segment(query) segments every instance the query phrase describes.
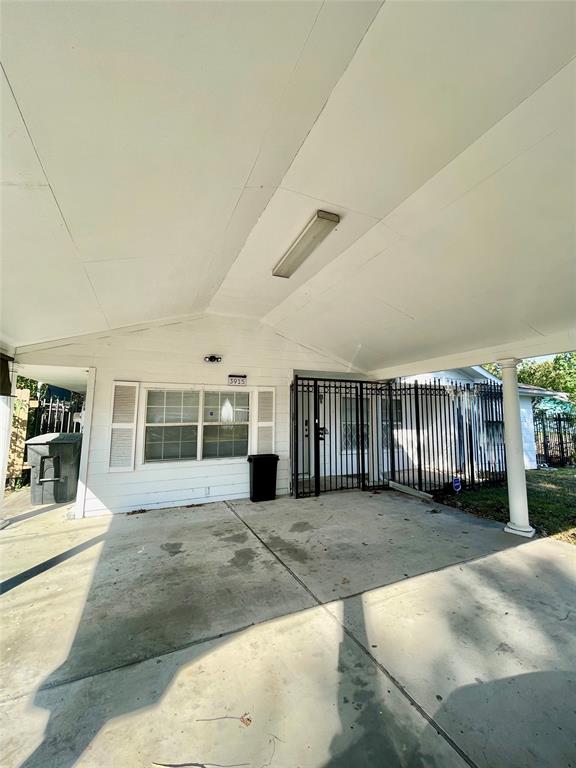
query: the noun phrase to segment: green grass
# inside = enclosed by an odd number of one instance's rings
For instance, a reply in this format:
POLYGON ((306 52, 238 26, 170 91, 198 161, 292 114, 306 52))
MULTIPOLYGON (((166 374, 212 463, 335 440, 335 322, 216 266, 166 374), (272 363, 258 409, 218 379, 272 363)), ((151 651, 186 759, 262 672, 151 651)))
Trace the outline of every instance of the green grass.
MULTIPOLYGON (((526 472, 529 510, 531 523, 540 535, 553 536, 576 545, 576 467, 554 470, 531 470, 526 472)), ((498 487, 462 491, 458 496, 452 495, 442 497, 441 502, 457 507, 481 517, 493 519, 505 523, 509 520, 507 487, 498 487)))

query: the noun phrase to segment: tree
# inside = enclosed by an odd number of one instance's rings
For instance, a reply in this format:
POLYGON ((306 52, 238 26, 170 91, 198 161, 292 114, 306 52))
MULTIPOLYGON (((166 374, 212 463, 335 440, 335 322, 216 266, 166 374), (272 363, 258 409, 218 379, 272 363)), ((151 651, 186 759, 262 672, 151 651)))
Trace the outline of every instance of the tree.
POLYGON ((35 380, 27 378, 22 376, 18 376, 16 385, 18 389, 26 389, 30 391, 30 398, 35 399, 40 398, 45 396, 48 384, 43 384, 39 395, 38 390, 38 382, 35 380))
MULTIPOLYGON (((564 392, 568 394, 571 403, 576 405, 576 352, 569 352, 557 355, 551 360, 539 362, 532 360, 525 360, 518 366, 518 379, 520 383, 540 387, 558 392, 564 392)), ((499 364, 487 364, 482 367, 499 378, 502 378, 499 364)))

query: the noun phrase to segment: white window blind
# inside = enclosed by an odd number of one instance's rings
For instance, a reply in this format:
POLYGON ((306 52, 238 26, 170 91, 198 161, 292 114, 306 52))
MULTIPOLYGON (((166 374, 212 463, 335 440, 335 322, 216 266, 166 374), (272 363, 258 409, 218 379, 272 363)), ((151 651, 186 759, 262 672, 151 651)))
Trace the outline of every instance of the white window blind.
POLYGON ((136 428, 139 384, 135 382, 114 382, 113 391, 111 437, 110 445, 109 466, 110 471, 125 471, 134 469, 134 463, 136 436, 136 428))
POLYGON ((145 424, 145 447, 144 462, 184 460, 196 460, 198 451, 198 434, 200 395, 198 391, 176 390, 151 390, 147 392, 145 424))

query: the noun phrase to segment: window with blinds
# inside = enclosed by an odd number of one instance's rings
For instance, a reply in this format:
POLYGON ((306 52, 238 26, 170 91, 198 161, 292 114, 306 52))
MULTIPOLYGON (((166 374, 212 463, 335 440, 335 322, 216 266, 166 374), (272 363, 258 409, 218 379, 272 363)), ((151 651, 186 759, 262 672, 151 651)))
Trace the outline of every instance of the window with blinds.
MULTIPOLYGON (((245 391, 186 389, 168 389, 146 385, 141 399, 142 461, 146 463, 188 461, 245 457, 250 453, 270 453, 274 451, 275 433, 275 394, 273 389, 245 391)), ((139 391, 140 384, 134 382, 115 382, 112 407, 112 425, 109 470, 125 471, 134 468, 139 391)))
POLYGON ((204 391, 202 453, 202 458, 216 458, 248 456, 249 419, 250 415, 249 402, 249 396, 248 392, 210 391, 204 391))
POLYGON ((147 390, 144 461, 169 461, 181 459, 195 460, 197 458, 199 415, 199 403, 200 393, 192 391, 176 391, 147 390))

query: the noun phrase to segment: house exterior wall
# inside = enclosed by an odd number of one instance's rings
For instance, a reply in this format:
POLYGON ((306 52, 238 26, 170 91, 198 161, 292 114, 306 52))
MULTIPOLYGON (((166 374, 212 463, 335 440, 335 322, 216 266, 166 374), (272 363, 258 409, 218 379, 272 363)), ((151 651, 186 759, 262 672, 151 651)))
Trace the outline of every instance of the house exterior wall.
MULTIPOLYGON (((28 364, 90 367, 94 372, 93 408, 83 453, 86 464, 86 480, 76 514, 87 516, 126 512, 138 509, 159 508, 245 497, 249 496, 249 466, 245 458, 187 460, 144 464, 142 460, 143 403, 140 399, 134 470, 110 471, 109 459, 114 381, 139 382, 141 399, 147 385, 226 390, 228 374, 247 374, 247 391, 263 388, 273 389, 275 394, 275 451, 279 456, 277 493, 288 493, 290 485, 290 385, 295 370, 354 375, 347 364, 286 339, 269 327, 251 319, 206 315, 201 318, 146 328, 118 331, 109 334, 71 339, 22 352, 20 360, 28 364), (203 357, 212 353, 222 355, 222 363, 214 365, 205 363, 203 357)), ((521 405, 526 467, 536 467, 531 397, 521 397, 521 405)), ((474 380, 464 370, 441 372, 441 379, 468 383, 474 380)), ((425 377, 409 377, 425 381, 436 378, 435 373, 425 377)), ((404 463, 397 457, 397 470, 404 463)), ((405 417, 403 430, 410 425, 405 417)), ((257 450, 253 441, 250 450, 257 450)))
POLYGON ((459 369, 443 370, 431 373, 427 373, 405 377, 400 380, 406 383, 430 383, 439 381, 443 384, 453 382, 461 384, 470 384, 480 380, 478 376, 474 377, 463 370, 459 369))
POLYGON ((142 384, 196 386, 212 389, 227 389, 228 374, 247 374, 247 391, 257 388, 273 388, 275 393, 275 451, 279 456, 277 491, 280 495, 289 491, 290 477, 289 391, 295 368, 338 372, 351 370, 342 363, 284 338, 270 328, 252 320, 207 315, 196 320, 88 339, 77 338, 51 348, 22 355, 24 361, 31 364, 76 365, 96 368, 94 395, 88 451, 86 487, 83 509, 76 512, 88 516, 126 512, 138 509, 161 508, 244 497, 249 496, 249 466, 245 458, 189 460, 142 464, 139 456, 143 426, 141 418, 137 426, 137 452, 135 470, 110 472, 109 463, 113 386, 115 381, 138 382, 142 384), (211 353, 222 355, 222 362, 217 364, 204 363, 204 356, 211 353))
POLYGON ((532 397, 520 395, 520 410, 523 446, 525 469, 537 469, 535 433, 533 416, 532 397))
MULTIPOLYGON (((525 469, 537 469, 535 437, 531 396, 519 394, 520 405, 525 469)), ((446 370, 406 377, 401 380, 410 384, 416 381, 423 383, 428 383, 435 380, 444 383, 455 382, 461 384, 482 383, 482 374, 468 367, 468 369, 458 369, 446 370)), ((496 380, 490 376, 491 381, 496 380)))

